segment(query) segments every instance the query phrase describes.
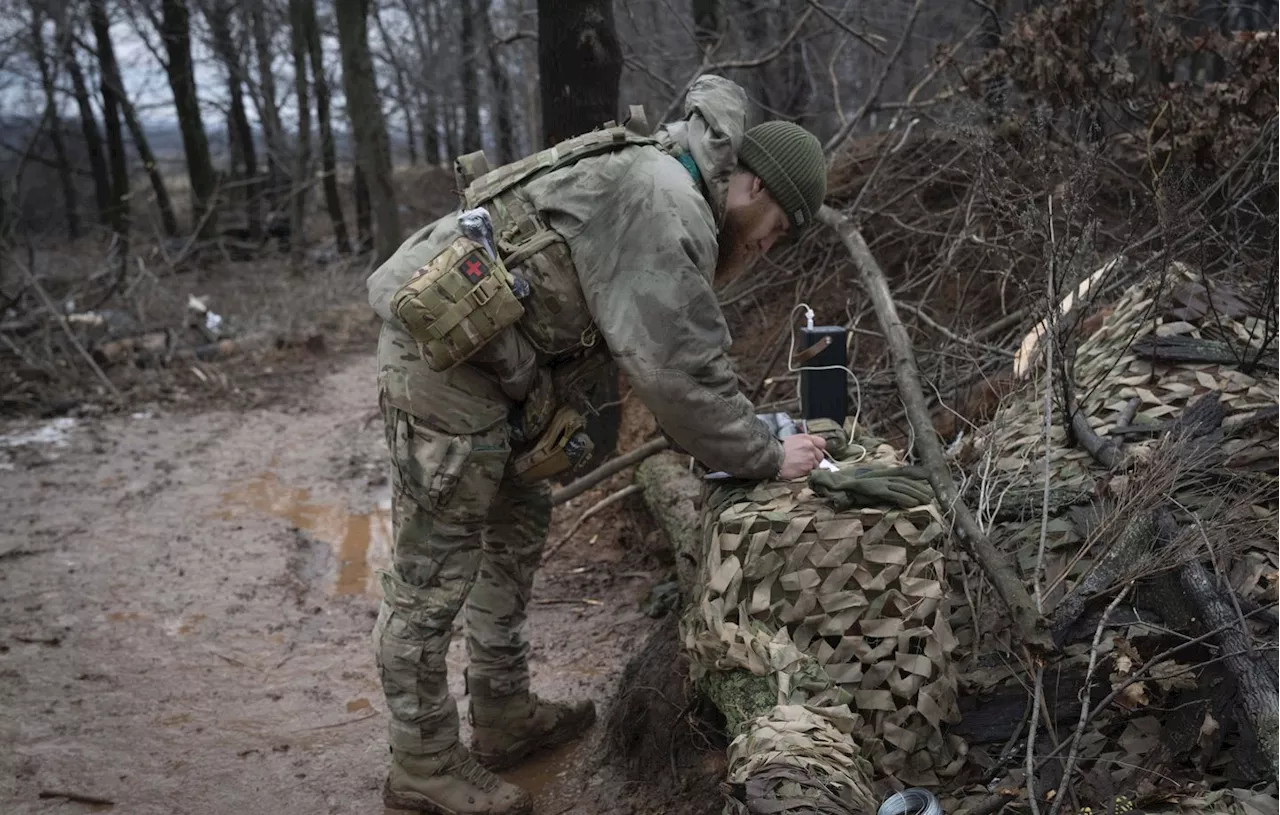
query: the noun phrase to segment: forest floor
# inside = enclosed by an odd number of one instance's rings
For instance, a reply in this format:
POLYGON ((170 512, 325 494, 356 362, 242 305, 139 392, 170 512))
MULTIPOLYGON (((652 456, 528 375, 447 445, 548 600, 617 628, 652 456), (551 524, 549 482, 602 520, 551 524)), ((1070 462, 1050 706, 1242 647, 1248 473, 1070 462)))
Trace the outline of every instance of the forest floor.
MULTIPOLYGON (((90 399, 55 417, 28 415, 0 420, 0 656, 0 809, 6 813, 346 813, 382 811, 380 790, 387 764, 387 713, 377 678, 370 636, 380 597, 375 572, 388 564, 389 485, 376 388, 376 319, 362 302, 364 270, 349 267, 327 310, 311 322, 327 331, 324 342, 265 349, 218 361, 148 370, 112 369, 111 376, 132 399, 125 408, 104 409, 90 399)), ((603 720, 626 663, 659 622, 643 611, 651 589, 671 577, 669 556, 637 495, 586 522, 539 572, 529 622, 533 689, 547 697, 589 695, 603 720)), ((658 811, 649 794, 602 765, 603 724, 597 724, 582 740, 505 775, 534 793, 539 815, 658 811)), ((262 281, 247 267, 236 274, 167 281, 215 293, 214 303, 232 320, 267 301, 251 293, 238 306, 226 292, 251 291, 262 281)), ((549 540, 556 541, 586 508, 630 480, 625 472, 557 509, 549 540)), ((626 404, 620 451, 636 446, 653 431, 652 418, 631 399, 626 404)), ((468 733, 460 675, 465 658, 459 620, 450 657, 450 680, 468 733)))

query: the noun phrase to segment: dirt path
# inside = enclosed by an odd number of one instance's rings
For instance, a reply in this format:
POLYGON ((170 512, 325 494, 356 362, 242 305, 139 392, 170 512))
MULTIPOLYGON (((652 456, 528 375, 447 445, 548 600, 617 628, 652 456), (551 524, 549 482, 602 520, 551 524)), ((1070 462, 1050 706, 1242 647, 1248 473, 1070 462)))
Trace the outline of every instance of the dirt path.
MULTIPOLYGON (((386 562, 389 501, 372 355, 336 359, 286 404, 259 410, 148 415, 0 428, 0 704, 0 811, 8 813, 330 813, 381 812, 380 789, 386 762, 386 716, 373 665, 370 633, 378 601, 373 571, 386 562), (48 792, 72 792, 115 802, 113 808, 40 797, 48 792)), ((547 695, 589 693, 602 711, 627 657, 653 624, 639 607, 662 570, 627 543, 635 531, 586 529, 542 571, 530 620, 535 689, 547 695)), ((510 775, 535 793, 539 813, 595 813, 591 764, 601 727, 579 744, 510 775)), ((461 637, 450 653, 455 694, 461 699, 461 637)), ((596 498, 586 496, 557 514, 559 528, 596 498)))

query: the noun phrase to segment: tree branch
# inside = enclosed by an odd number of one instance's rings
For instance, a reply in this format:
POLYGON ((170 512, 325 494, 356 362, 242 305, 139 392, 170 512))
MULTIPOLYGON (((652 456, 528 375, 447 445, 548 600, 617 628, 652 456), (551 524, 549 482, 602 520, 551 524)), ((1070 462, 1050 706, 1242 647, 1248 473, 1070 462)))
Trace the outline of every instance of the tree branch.
POLYGON ((553 493, 551 499, 553 506, 563 503, 585 492, 611 476, 667 448, 670 443, 664 438, 656 438, 631 451, 605 463, 559 490, 553 493))
MULTIPOLYGON (((899 58, 918 18, 924 0, 916 0, 913 6, 900 38, 893 52, 885 62, 870 93, 856 112, 825 145, 824 150, 829 153, 847 137, 868 112, 879 96, 889 74, 899 58)), ((811 0, 811 5, 818 5, 811 0)))
POLYGON ((775 47, 759 57, 743 60, 732 60, 712 64, 705 56, 702 63, 685 84, 682 90, 671 102, 658 121, 666 122, 675 114, 684 98, 695 83, 703 74, 725 70, 757 67, 776 59, 795 39, 812 13, 812 9, 807 9, 799 18, 787 36, 775 47))
POLYGON ((950 513, 959 528, 960 538, 980 565, 1010 611, 1017 635, 1029 648, 1045 653, 1056 651, 1043 617, 1037 611, 1024 585, 1010 564, 981 530, 971 511, 961 500, 947 467, 941 445, 932 427, 910 341, 898 315, 883 272, 857 229, 845 216, 824 205, 819 211, 818 219, 836 231, 851 256, 864 288, 872 299, 877 317, 894 362, 895 379, 933 488, 941 506, 950 513))
POLYGON ((815 0, 807 0, 810 7, 816 10, 843 31, 849 35, 865 44, 877 53, 883 55, 884 51, 881 45, 872 40, 871 35, 856 30, 833 13, 815 0))

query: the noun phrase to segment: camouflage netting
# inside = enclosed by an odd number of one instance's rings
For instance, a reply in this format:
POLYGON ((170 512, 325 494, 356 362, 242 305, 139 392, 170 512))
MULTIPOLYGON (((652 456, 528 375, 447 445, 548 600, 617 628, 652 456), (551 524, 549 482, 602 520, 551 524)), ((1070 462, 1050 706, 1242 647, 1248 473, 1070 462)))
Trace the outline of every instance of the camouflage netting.
MULTIPOLYGON (((944 725, 958 720, 955 676, 948 656, 955 643, 946 618, 943 523, 933 504, 907 509, 856 509, 836 512, 803 482, 726 483, 709 486, 703 502, 703 554, 699 576, 701 594, 682 619, 682 634, 697 678, 711 672, 740 670, 768 679, 778 705, 766 714, 740 723, 730 750, 729 783, 746 783, 769 768, 798 767, 860 795, 863 812, 888 790, 911 786, 935 787, 963 765, 964 744, 943 734, 944 725)), ((881 445, 841 465, 901 463, 892 447, 881 445)))
MULTIPOLYGON (((1221 400, 1227 427, 1277 403, 1276 355, 1263 313, 1275 303, 1258 301, 1237 288, 1211 286, 1212 297, 1199 273, 1175 263, 1167 274, 1131 286, 1110 308, 1099 328, 1079 343, 1072 368, 1074 393, 1093 430, 1104 440, 1122 440, 1121 450, 1132 466, 1110 473, 1077 444, 1064 427, 1060 399, 1049 432, 1050 493, 1043 580, 1046 612, 1052 616, 1065 596, 1087 579, 1136 518, 1163 504, 1196 545, 1172 556, 1202 559, 1224 576, 1247 610, 1275 604, 1277 592, 1277 424, 1274 415, 1214 438, 1198 451, 1155 434, 1121 434, 1125 427, 1169 425, 1205 398, 1221 400), (1194 342, 1234 349, 1240 360, 1262 360, 1246 374, 1244 364, 1150 361, 1152 345, 1194 342), (1234 517, 1256 520, 1253 534, 1233 536, 1219 530, 1234 517), (1168 484, 1168 492, 1156 494, 1154 483, 1168 484), (1098 534, 1098 517, 1111 528, 1098 534)), ((964 498, 991 527, 991 538, 1002 548, 1031 588, 1037 565, 1045 484, 1044 359, 1024 387, 1007 398, 991 423, 980 429, 957 458, 968 476, 964 498)), ((1136 687, 1109 715, 1094 723, 1081 745, 1080 764, 1107 769, 1107 784, 1127 793, 1158 780, 1159 762, 1173 760, 1169 751, 1181 739, 1195 752, 1198 717, 1181 736, 1159 706, 1190 709, 1194 695, 1206 693, 1207 676, 1176 660, 1136 687)), ((1011 653, 1003 607, 988 596, 975 620, 972 605, 959 607, 951 620, 958 643, 955 659, 964 661, 967 685, 981 684, 984 689, 1025 687, 1026 671, 1011 653), (987 668, 972 668, 985 656, 987 668)), ((1168 631, 1136 614, 1114 621, 1102 639, 1103 685, 1119 683, 1142 660, 1141 637, 1157 639, 1168 631)), ((1178 562, 1149 547, 1134 552, 1120 582, 1178 568, 1178 562)), ((1097 614, 1068 641, 1060 668, 1084 670, 1097 614)), ((1203 754, 1199 780, 1211 784, 1234 776, 1229 749, 1203 754)), ((1131 597, 1141 605, 1158 592, 1153 584, 1139 583, 1131 597)), ((964 571, 960 563, 948 563, 957 590, 964 571)), ((970 759, 984 765, 983 750, 973 745, 970 759)), ((1250 623, 1254 635, 1274 636, 1250 623)))
MULTIPOLYGON (((1258 358, 1265 328, 1263 315, 1241 313, 1258 309, 1223 291, 1209 300, 1201 277, 1183 264, 1173 264, 1168 274, 1131 286, 1111 309, 1100 328, 1081 342, 1074 360, 1074 390, 1091 426, 1103 439, 1132 411, 1131 425, 1157 424, 1174 419, 1205 394, 1218 393, 1228 420, 1278 404, 1274 346, 1261 357, 1272 364, 1249 376, 1233 363, 1152 362, 1141 358, 1137 352, 1149 339, 1177 337, 1221 342, 1246 358, 1258 358)), ((999 520, 994 536, 1003 542, 1028 578, 1036 564, 1045 470, 1042 383, 1031 383, 1010 397, 964 455, 976 486, 984 486, 988 509, 999 520)), ((1126 476, 1109 475, 1083 448, 1071 442, 1059 414, 1050 429, 1051 508, 1047 547, 1052 558, 1049 571, 1066 568, 1060 557, 1076 553, 1085 539, 1066 511, 1101 495, 1119 496, 1134 486, 1126 476)), ((1222 459, 1215 467, 1235 472, 1239 478, 1263 481, 1270 477, 1258 471, 1274 466, 1279 452, 1275 418, 1221 444, 1222 459)), ((1275 598, 1276 583, 1260 584, 1259 577, 1280 567, 1274 540, 1261 540, 1242 553, 1237 568, 1254 576, 1241 588, 1246 596, 1275 598)), ((1140 463, 1150 458, 1160 439, 1148 435, 1125 437, 1124 451, 1140 463)), ((1174 494, 1184 510, 1213 510, 1210 496, 1195 487, 1174 494)), ((1253 509, 1259 517, 1276 518, 1275 486, 1265 490, 1270 498, 1253 509)), ((1087 556, 1071 567, 1075 578, 1093 563, 1087 556)))

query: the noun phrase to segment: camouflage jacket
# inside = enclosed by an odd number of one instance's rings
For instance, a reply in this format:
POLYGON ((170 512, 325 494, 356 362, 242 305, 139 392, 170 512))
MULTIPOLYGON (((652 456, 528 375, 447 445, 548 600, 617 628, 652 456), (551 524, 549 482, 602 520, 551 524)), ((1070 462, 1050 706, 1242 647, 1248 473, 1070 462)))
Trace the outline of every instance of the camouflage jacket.
MULTIPOLYGON (((590 314, 561 316, 564 320, 594 323, 612 359, 670 439, 709 468, 745 478, 772 478, 782 465, 782 449, 741 392, 727 354, 731 338, 712 286, 717 256, 717 225, 722 218, 726 187, 746 125, 746 95, 739 86, 718 76, 702 77, 689 92, 683 120, 663 126, 655 135, 661 146, 628 146, 536 177, 521 188, 551 228, 564 238, 573 263, 561 273, 576 277, 577 299, 590 314), (672 155, 672 149, 686 151, 697 165, 694 174, 672 155)), ((395 290, 456 235, 455 212, 415 233, 368 281, 370 303, 384 321, 379 357, 381 391, 398 406, 451 432, 477 432, 504 419, 512 398, 528 386, 534 367, 546 362, 517 336, 494 341, 501 349, 485 349, 488 371, 468 364, 438 375, 419 359, 413 342, 392 317, 388 305, 395 290)))

